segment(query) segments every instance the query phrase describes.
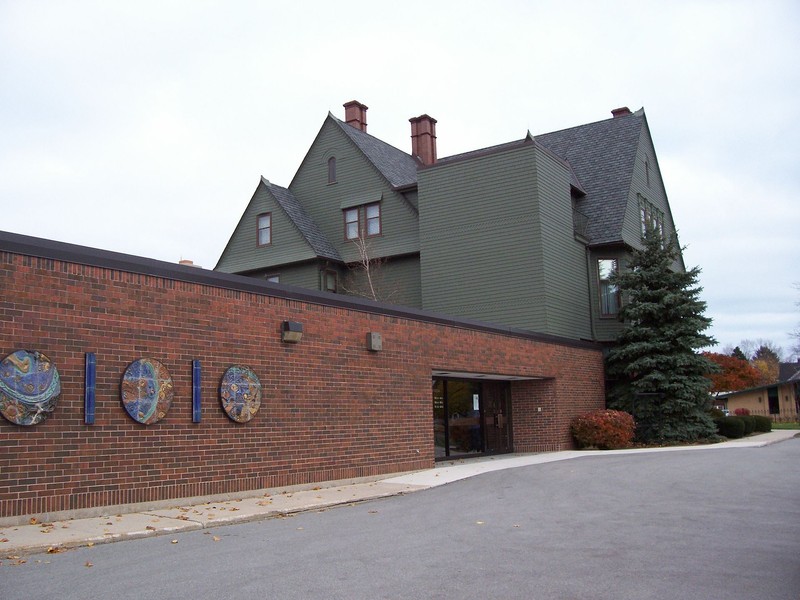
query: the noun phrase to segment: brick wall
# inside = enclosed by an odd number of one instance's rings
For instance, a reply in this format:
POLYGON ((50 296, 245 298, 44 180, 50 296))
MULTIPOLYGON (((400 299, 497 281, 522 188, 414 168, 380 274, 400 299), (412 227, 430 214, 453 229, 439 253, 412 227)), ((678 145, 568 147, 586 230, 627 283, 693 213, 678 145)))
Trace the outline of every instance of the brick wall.
POLYGON ((59 370, 63 389, 55 412, 42 424, 23 428, 0 418, 0 518, 236 492, 428 468, 434 466, 431 397, 431 370, 442 369, 546 378, 512 383, 513 440, 516 452, 570 448, 568 424, 573 414, 603 406, 602 358, 598 348, 432 316, 416 311, 283 288, 242 278, 5 234, 0 237, 0 358, 17 349, 36 349, 46 354, 59 370), (155 358, 171 371, 175 396, 167 417, 147 427, 130 419, 120 401, 120 380, 128 363, 143 357, 155 358), (234 364, 246 365, 259 376, 264 390, 260 411, 249 423, 236 424, 221 409, 217 388, 225 369, 234 364), (87 351, 97 354, 96 424, 84 425, 84 358, 87 351), (202 422, 192 423, 192 361, 202 363, 202 422), (279 326, 284 319, 303 323, 304 334, 300 344, 281 343, 279 326), (369 352, 364 339, 370 331, 382 333, 383 351, 369 352))

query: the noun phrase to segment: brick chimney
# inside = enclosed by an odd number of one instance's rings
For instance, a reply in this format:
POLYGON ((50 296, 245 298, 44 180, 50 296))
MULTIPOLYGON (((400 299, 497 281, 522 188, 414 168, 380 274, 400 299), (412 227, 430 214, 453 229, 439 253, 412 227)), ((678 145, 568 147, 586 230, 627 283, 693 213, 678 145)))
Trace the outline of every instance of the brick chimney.
POLYGON ((632 114, 629 108, 627 107, 619 107, 621 108, 616 108, 611 110, 611 112, 614 118, 625 116, 632 114))
POLYGON ((437 121, 428 115, 425 114, 418 117, 409 119, 411 126, 412 155, 420 159, 424 165, 430 165, 435 163, 437 158, 435 125, 437 121))
POLYGON ((366 114, 368 107, 354 100, 343 105, 345 109, 345 123, 365 132, 367 131, 367 125, 366 114))

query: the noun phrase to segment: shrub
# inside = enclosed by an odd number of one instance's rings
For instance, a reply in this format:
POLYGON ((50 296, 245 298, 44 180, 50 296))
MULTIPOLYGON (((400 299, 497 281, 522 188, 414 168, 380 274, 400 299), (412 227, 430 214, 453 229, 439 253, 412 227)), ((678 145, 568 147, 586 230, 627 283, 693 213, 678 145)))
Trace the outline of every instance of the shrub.
POLYGON ((715 420, 719 434, 730 439, 737 439, 744 436, 745 426, 744 421, 739 417, 734 416, 730 417, 723 417, 715 420))
POLYGON ((707 411, 710 417, 715 420, 718 418, 721 418, 725 416, 724 412, 720 409, 715 407, 713 407, 707 411))
POLYGON ((743 415, 736 417, 743 421, 745 425, 744 436, 752 434, 755 430, 755 420, 754 416, 748 415, 743 415))
POLYGON ((752 417, 755 421, 755 432, 770 432, 772 429, 772 418, 765 416, 757 415, 752 417))
POLYGON ((632 416, 626 412, 613 410, 601 410, 577 416, 573 421, 570 430, 579 448, 595 447, 601 449, 617 449, 629 447, 634 437, 635 423, 632 416))
POLYGON ((738 408, 734 410, 734 415, 737 416, 746 416, 750 415, 750 410, 746 408, 738 408))

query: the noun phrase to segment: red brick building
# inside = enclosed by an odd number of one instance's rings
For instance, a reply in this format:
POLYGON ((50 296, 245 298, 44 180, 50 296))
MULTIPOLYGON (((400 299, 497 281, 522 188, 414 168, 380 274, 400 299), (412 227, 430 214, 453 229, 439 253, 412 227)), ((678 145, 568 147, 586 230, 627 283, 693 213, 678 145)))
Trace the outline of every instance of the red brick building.
POLYGON ((594 345, 405 308, 274 284, 254 279, 0 232, 0 360, 19 349, 37 350, 48 357, 62 378, 56 409, 39 425, 21 426, 0 417, 0 520, 67 511, 170 500, 386 474, 432 467, 436 458, 503 452, 555 451, 572 447, 568 427, 574 415, 604 406, 602 352, 594 345), (159 422, 146 426, 129 417, 120 398, 121 377, 130 363, 141 358, 155 358, 170 371, 174 398, 167 414, 159 422), (220 379, 231 365, 245 365, 257 375, 262 385, 261 406, 247 423, 234 422, 220 406, 220 379), (94 424, 86 424, 86 353, 96 358, 94 424), (281 340, 284 321, 302 325, 302 338, 293 344, 281 340), (200 421, 193 419, 193 383, 199 384, 200 421), (200 382, 193 380, 193 361, 199 361, 200 382))

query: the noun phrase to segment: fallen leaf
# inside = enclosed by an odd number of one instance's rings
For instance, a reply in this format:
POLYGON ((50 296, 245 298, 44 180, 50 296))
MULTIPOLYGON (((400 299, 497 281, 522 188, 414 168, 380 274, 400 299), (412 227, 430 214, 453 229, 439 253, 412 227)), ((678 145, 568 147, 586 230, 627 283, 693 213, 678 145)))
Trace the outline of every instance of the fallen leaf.
POLYGON ((477 526, 478 525, 482 525, 486 523, 482 521, 481 521, 476 521, 477 526))
POLYGON ((301 530, 305 529, 301 526, 296 528, 298 529, 296 530, 301 530))
POLYGON ((157 529, 155 527, 151 526, 146 526, 146 530, 156 531, 155 530, 157 529))
POLYGON ((172 540, 171 541, 172 544, 177 544, 178 542, 178 540, 176 539, 172 540))
POLYGON ((51 546, 47 548, 47 553, 49 554, 53 554, 61 552, 64 550, 62 547, 56 546, 51 546))
POLYGON ((37 519, 35 517, 31 517, 29 521, 30 524, 33 525, 37 524, 37 519))
POLYGON ((113 525, 113 522, 107 522, 104 524, 109 526, 113 525))
POLYGON ((212 538, 214 542, 216 542, 220 541, 220 538, 217 536, 213 536, 213 538, 212 538))
POLYGON ((367 512, 369 512, 369 514, 376 514, 379 512, 376 510, 371 510, 367 512))
POLYGON ((92 547, 94 546, 94 542, 88 542, 87 545, 88 547, 92 547))
POLYGON ((85 565, 84 566, 88 568, 94 566, 92 562, 86 561, 85 565))
POLYGON ((10 540, 7 538, 2 538, 1 540, 0 538, 0 542, 7 542, 10 540))

